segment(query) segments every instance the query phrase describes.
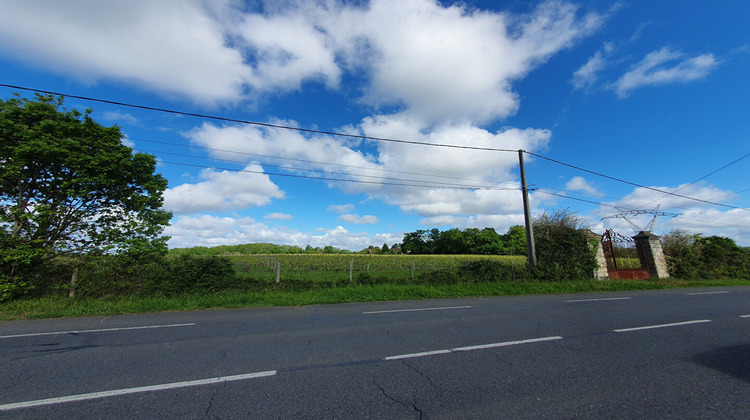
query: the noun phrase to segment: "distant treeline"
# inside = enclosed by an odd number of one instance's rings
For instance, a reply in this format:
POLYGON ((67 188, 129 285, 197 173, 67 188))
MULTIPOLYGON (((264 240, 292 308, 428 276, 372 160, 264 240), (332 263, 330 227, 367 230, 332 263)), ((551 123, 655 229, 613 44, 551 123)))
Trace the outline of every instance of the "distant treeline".
POLYGON ((452 254, 479 255, 525 255, 527 251, 525 230, 523 226, 518 225, 510 227, 506 234, 500 235, 492 228, 479 229, 475 228, 469 228, 462 230, 456 228, 444 231, 438 229, 420 230, 405 234, 401 249, 402 253, 419 254, 452 254))
POLYGON ((200 246, 188 248, 176 248, 169 251, 170 256, 188 255, 197 256, 226 255, 278 254, 351 254, 353 251, 344 250, 331 246, 326 246, 322 248, 308 245, 304 248, 292 245, 279 245, 268 243, 249 243, 251 244, 227 245, 223 245, 212 247, 206 247, 200 246))
POLYGON ((523 226, 512 226, 504 236, 499 234, 492 228, 468 228, 464 230, 454 229, 443 231, 438 229, 424 230, 419 230, 405 234, 403 242, 394 244, 390 247, 386 243, 379 247, 371 246, 357 252, 341 249, 332 246, 314 247, 308 245, 304 248, 293 245, 280 245, 269 243, 256 243, 233 245, 223 245, 212 247, 199 246, 188 248, 176 248, 169 251, 170 256, 188 255, 193 256, 272 254, 351 254, 355 253, 378 254, 427 254, 450 255, 526 255, 526 243, 525 230, 523 226))

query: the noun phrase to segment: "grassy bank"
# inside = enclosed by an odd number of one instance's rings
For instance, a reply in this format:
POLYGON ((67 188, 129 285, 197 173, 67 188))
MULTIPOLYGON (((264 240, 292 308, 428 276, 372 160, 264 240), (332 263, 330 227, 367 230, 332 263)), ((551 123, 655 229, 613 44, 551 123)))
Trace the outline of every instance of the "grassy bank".
POLYGON ((189 294, 169 297, 143 296, 91 299, 71 299, 60 297, 52 297, 14 301, 0 304, 0 320, 5 321, 9 320, 88 316, 104 316, 133 313, 169 311, 186 311, 207 309, 284 306, 297 306, 338 303, 485 296, 505 296, 660 289, 686 287, 750 285, 750 280, 699 280, 687 281, 670 279, 666 280, 622 281, 615 280, 603 281, 541 282, 497 282, 430 285, 414 284, 380 284, 366 285, 352 284, 330 288, 312 288, 304 290, 291 290, 287 287, 272 285, 253 291, 230 291, 212 294, 189 294))

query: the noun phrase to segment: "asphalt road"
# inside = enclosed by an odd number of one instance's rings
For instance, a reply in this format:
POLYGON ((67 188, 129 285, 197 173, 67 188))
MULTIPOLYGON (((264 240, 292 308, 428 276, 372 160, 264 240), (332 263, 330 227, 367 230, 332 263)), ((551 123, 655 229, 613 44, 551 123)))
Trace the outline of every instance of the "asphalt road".
POLYGON ((233 419, 256 418, 555 418, 632 418, 727 419, 750 418, 750 286, 639 292, 390 302, 265 309, 224 310, 0 323, 0 418, 130 418, 233 419))

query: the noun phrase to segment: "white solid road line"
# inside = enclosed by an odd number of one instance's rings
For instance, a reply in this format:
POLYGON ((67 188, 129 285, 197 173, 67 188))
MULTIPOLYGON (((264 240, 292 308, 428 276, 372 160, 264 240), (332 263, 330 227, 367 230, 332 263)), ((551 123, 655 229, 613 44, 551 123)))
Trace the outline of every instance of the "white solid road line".
POLYGON ((631 297, 614 297, 612 298, 598 298, 584 299, 566 300, 567 303, 584 302, 605 301, 625 300, 629 300, 633 298, 631 297))
POLYGON ((710 292, 697 292, 687 293, 686 295, 690 296, 697 295, 705 295, 720 294, 724 294, 731 293, 728 291, 712 291, 710 292))
POLYGON ((406 312, 425 311, 444 310, 459 309, 463 309, 470 308, 473 306, 455 306, 451 307, 443 307, 423 308, 405 309, 395 310, 391 310, 373 311, 363 312, 363 314, 374 314, 391 313, 406 312))
POLYGON ((195 326, 195 323, 186 323, 184 324, 152 325, 150 326, 125 327, 102 329, 82 330, 62 331, 53 332, 35 333, 0 336, 0 339, 40 336, 53 335, 74 334, 98 332, 124 331, 129 330, 134 330, 177 327, 195 326))
POLYGON ((6 404, 0 405, 0 411, 7 411, 22 408, 26 408, 81 401, 139 393, 165 390, 188 387, 205 385, 250 379, 276 375, 276 370, 270 371, 211 378, 205 379, 163 384, 98 392, 38 400, 6 404))
POLYGON ((635 331, 652 329, 679 326, 694 324, 711 322, 711 320, 695 320, 691 321, 688 321, 675 323, 655 325, 638 327, 621 329, 616 329, 613 331, 618 333, 635 331))
POLYGON ((750 315, 742 315, 739 317, 744 318, 750 318, 750 315))
POLYGON ((556 335, 551 337, 546 337, 514 341, 494 343, 479 345, 454 348, 407 354, 386 357, 382 360, 390 361, 388 360, 396 360, 422 357, 440 354, 446 354, 454 352, 479 350, 484 349, 503 347, 549 341, 559 340, 564 338, 556 335))

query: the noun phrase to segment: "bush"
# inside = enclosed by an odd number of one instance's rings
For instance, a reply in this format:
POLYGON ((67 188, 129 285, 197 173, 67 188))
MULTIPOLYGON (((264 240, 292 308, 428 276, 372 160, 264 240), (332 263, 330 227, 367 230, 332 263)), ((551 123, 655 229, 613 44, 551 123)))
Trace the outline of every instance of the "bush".
POLYGON ((692 235, 680 230, 673 230, 662 238, 662 244, 670 275, 678 278, 691 279, 699 278, 708 279, 750 279, 750 252, 738 246, 732 239, 718 236, 703 237, 699 235, 692 235))
POLYGON ((536 248, 537 265, 533 270, 533 274, 537 279, 551 281, 561 281, 593 278, 598 264, 596 260, 596 245, 591 242, 584 231, 585 227, 582 220, 577 214, 566 209, 559 209, 549 213, 545 212, 534 218, 533 225, 536 248))
POLYGON ((43 260, 43 251, 32 246, 33 244, 27 241, 9 237, 3 233, 0 233, 0 302, 24 296, 30 293, 34 288, 32 280, 38 267, 40 266, 43 260))
POLYGON ((510 265, 492 260, 475 260, 464 262, 460 268, 466 280, 472 282, 504 282, 531 279, 530 273, 526 265, 510 265))
POLYGON ((370 285, 387 283, 389 280, 384 276, 375 276, 367 272, 359 272, 356 277, 356 282, 360 284, 370 285))
POLYGON ((174 294, 188 292, 214 292, 228 289, 236 286, 238 278, 233 265, 229 259, 224 257, 198 257, 186 255, 182 255, 176 258, 167 260, 165 273, 162 278, 155 279, 152 286, 158 291, 168 294, 174 294))
POLYGON ((416 277, 417 282, 424 284, 458 284, 461 280, 459 274, 453 269, 438 269, 420 273, 416 277))

